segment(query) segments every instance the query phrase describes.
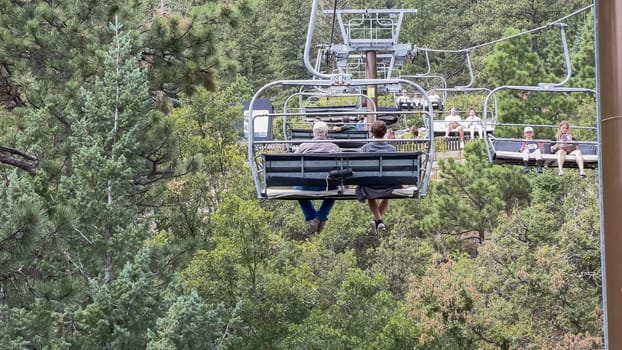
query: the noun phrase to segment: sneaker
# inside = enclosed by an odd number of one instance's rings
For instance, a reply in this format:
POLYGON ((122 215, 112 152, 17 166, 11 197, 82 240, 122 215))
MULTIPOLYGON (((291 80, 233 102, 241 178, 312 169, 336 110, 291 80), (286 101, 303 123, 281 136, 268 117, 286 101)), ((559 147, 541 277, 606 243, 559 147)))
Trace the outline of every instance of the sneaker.
POLYGON ((529 171, 530 171, 528 167, 524 167, 523 172, 525 174, 529 173, 529 171))
POLYGON ((539 174, 543 173, 543 171, 542 167, 537 167, 536 172, 539 174))
POLYGON ((370 224, 372 229, 372 234, 376 234, 378 233, 377 230, 377 226, 375 220, 371 220, 370 224))
POLYGON ((586 175, 586 174, 582 172, 578 174, 580 175, 578 176, 585 177, 586 175))
POLYGON ((376 226, 376 231, 378 232, 382 232, 382 233, 386 232, 386 227, 384 223, 383 222, 379 222, 376 226))
POLYGON ((563 176, 564 174, 564 172, 563 171, 559 171, 558 174, 558 176, 563 176))
POLYGON ((326 220, 320 220, 320 221, 317 228, 317 233, 323 232, 321 231, 324 229, 326 222, 326 220))
POLYGON ((311 234, 318 233, 319 228, 321 221, 317 218, 315 218, 309 222, 309 233, 311 234))

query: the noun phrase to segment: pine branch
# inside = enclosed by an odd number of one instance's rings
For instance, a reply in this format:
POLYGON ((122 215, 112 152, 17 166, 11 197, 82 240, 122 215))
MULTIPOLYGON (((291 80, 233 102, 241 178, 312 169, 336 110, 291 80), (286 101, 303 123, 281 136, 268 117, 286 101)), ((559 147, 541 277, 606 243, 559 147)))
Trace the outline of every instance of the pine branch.
POLYGON ((17 240, 22 237, 19 235, 24 233, 20 230, 17 230, 12 233, 13 234, 8 235, 1 240, 0 241, 0 248, 2 248, 6 241, 7 242, 11 240, 17 240))
POLYGON ((0 146, 0 163, 2 163, 17 167, 28 172, 30 174, 34 176, 37 172, 38 168, 38 158, 16 149, 4 146, 0 146), (17 157, 22 159, 15 158, 17 157))
POLYGON ((64 255, 66 261, 72 265, 78 270, 79 274, 85 278, 89 281, 93 280, 92 279, 92 276, 87 272, 81 262, 75 262, 71 256, 67 251, 63 251, 63 255, 64 255))

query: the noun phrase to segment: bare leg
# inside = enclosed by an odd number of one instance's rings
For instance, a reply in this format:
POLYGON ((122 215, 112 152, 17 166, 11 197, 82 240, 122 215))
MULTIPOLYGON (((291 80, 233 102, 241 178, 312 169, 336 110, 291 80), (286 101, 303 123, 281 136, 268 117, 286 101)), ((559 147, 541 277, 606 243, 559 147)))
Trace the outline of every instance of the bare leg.
POLYGON ((559 175, 563 175, 563 165, 565 161, 566 152, 564 150, 560 150, 558 151, 557 152, 557 160, 559 175))
POLYGON ((580 150, 576 150, 572 153, 575 153, 576 161, 579 170, 579 174, 581 175, 584 175, 584 163, 581 151, 580 150))
POLYGON ((382 199, 380 202, 379 207, 380 219, 383 219, 385 213, 387 209, 389 204, 389 200, 387 199, 382 199))
POLYGON ((378 204, 375 199, 369 199, 368 201, 368 205, 371 211, 374 216, 375 220, 380 220, 382 219, 382 215, 379 208, 378 204))

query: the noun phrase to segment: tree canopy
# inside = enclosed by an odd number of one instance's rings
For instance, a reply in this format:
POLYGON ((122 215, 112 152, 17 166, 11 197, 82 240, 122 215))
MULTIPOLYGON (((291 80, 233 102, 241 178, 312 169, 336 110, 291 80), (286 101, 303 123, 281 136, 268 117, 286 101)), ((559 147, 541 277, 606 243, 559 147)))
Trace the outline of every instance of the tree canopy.
MULTIPOLYGON (((389 231, 381 236, 369 234, 369 209, 356 201, 338 201, 322 234, 309 236, 296 201, 258 201, 251 181, 243 130, 242 102, 250 99, 257 88, 273 80, 310 78, 302 60, 311 2, 266 0, 126 2, 93 1, 21 2, 0 1, 0 157, 0 330, 1 349, 48 348, 91 349, 517 349, 600 349, 603 340, 597 170, 588 170, 587 179, 571 173, 559 178, 552 169, 541 175, 523 175, 517 167, 490 165, 483 142, 468 142, 462 159, 444 160, 425 200, 393 200, 387 214, 389 231)), ((422 48, 462 50, 537 28, 593 4, 589 1, 408 1, 320 1, 322 13, 314 44, 331 42, 332 8, 418 8, 418 14, 405 19, 401 39, 422 48)), ((558 28, 548 28, 471 50, 476 84, 487 87, 557 81, 565 76, 558 28)), ((540 96, 508 92, 499 107, 503 122, 556 123, 561 114, 584 126, 595 124, 595 101, 579 95, 540 96)), ((566 19, 572 66, 571 85, 594 88, 594 17, 589 8, 566 19)), ((464 56, 441 51, 430 56, 432 70, 443 73, 454 86, 469 81, 464 56)), ((425 63, 420 55, 403 67, 405 73, 421 72, 425 63)), ((475 103, 465 96, 452 101, 466 106, 475 103)))

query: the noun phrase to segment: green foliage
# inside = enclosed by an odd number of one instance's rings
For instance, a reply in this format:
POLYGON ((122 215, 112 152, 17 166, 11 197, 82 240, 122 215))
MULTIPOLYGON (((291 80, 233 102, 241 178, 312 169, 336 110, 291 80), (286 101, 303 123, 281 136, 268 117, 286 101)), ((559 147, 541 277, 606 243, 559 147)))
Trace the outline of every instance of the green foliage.
POLYGON ((82 344, 87 347, 110 346, 116 348, 142 348, 147 342, 147 329, 155 329, 157 316, 163 313, 164 305, 160 291, 163 286, 149 265, 151 258, 148 250, 143 250, 136 257, 134 262, 127 263, 114 281, 107 283, 103 281, 93 281, 91 287, 93 291, 93 302, 77 314, 79 329, 84 331, 75 333, 76 344, 82 344))
POLYGON ((497 227, 492 238, 479 248, 476 259, 457 254, 441 259, 437 258, 425 274, 411 281, 409 298, 415 314, 427 330, 420 339, 431 348, 442 348, 441 344, 462 344, 461 349, 514 348, 523 344, 531 344, 540 348, 555 347, 565 343, 565 347, 580 346, 595 348, 601 341, 597 334, 601 320, 595 316, 599 314, 599 293, 592 287, 598 284, 599 270, 593 256, 588 261, 574 257, 597 249, 598 224, 592 215, 594 211, 581 209, 595 204, 594 184, 577 185, 578 178, 561 182, 554 175, 533 183, 535 193, 550 190, 545 188, 550 182, 557 182, 559 196, 538 197, 531 206, 521 209, 497 227), (578 253, 576 244, 567 245, 570 240, 576 240, 577 231, 582 231, 583 238, 579 239, 583 253, 578 253), (557 210, 549 211, 547 202, 556 203, 557 210))
POLYGON ((408 311, 401 302, 395 300, 388 291, 385 279, 380 275, 368 275, 356 268, 348 271, 336 295, 335 303, 331 305, 325 310, 317 309, 301 324, 292 326, 287 337, 283 343, 284 348, 311 349, 379 349, 402 349, 415 347, 418 333, 416 325, 407 315, 408 311))
POLYGON ((175 109, 170 115, 172 122, 171 132, 180 142, 179 146, 180 154, 179 163, 183 164, 182 176, 173 178, 155 188, 150 194, 150 200, 157 205, 154 211, 158 218, 156 225, 158 230, 167 233, 167 237, 179 251, 173 258, 175 266, 181 267, 189 261, 197 250, 206 249, 212 234, 210 223, 213 213, 218 210, 225 194, 229 192, 234 192, 247 199, 255 188, 250 188, 249 173, 244 151, 240 146, 242 118, 239 101, 248 97, 250 89, 246 80, 238 77, 230 86, 216 93, 201 89, 191 98, 182 98, 184 107, 175 109))
POLYGON ((165 316, 157 320, 157 333, 149 332, 149 342, 146 348, 151 350, 174 349, 223 349, 228 348, 238 340, 235 335, 235 331, 240 325, 240 320, 236 315, 238 311, 234 309, 230 317, 222 304, 211 310, 196 294, 185 296, 179 296, 167 304, 171 305, 165 316))
POLYGON ((112 278, 112 254, 123 261, 133 254, 144 238, 149 224, 148 220, 140 220, 136 217, 144 212, 139 203, 144 199, 142 195, 151 183, 162 177, 166 173, 159 166, 167 166, 174 146, 168 137, 156 131, 160 130, 159 116, 153 114, 147 103, 149 97, 145 74, 138 67, 138 62, 129 55, 130 44, 128 35, 119 32, 119 25, 112 27, 117 34, 105 55, 106 71, 103 77, 96 79, 91 89, 83 88, 76 104, 73 133, 69 140, 72 146, 72 175, 61 179, 58 196, 65 201, 73 232, 80 232, 80 237, 72 234, 64 239, 65 243, 72 247, 77 241, 89 243, 75 250, 84 255, 86 269, 91 275, 106 274, 106 281, 112 278), (157 143, 158 158, 149 158, 153 155, 151 149, 157 143))
MULTIPOLYGON (((484 72, 487 79, 484 83, 490 85, 496 86, 507 85, 535 85, 537 81, 536 71, 538 55, 531 51, 531 45, 530 36, 522 35, 514 39, 505 41, 495 45, 491 54, 486 56, 484 72)), ((509 29, 504 32, 504 36, 509 36, 517 34, 519 30, 509 29)))
MULTIPOLYGON (((0 348, 231 349, 512 349, 516 348, 589 349, 602 347, 601 288, 597 174, 590 170, 584 180, 574 174, 523 176, 516 167, 490 166, 482 143, 469 143, 462 159, 441 162, 440 174, 424 200, 392 200, 386 218, 388 234, 370 235, 368 207, 355 201, 338 201, 322 234, 309 236, 296 201, 257 201, 248 169, 240 103, 251 98, 255 88, 275 79, 310 78, 301 61, 311 2, 243 1, 195 3, 168 2, 163 9, 151 3, 49 2, 12 3, 0 0, 0 96, 14 109, 0 112, 0 143, 38 156, 39 173, 33 177, 3 164, 0 177, 0 348)), ((418 8, 418 15, 405 19, 401 38, 423 48, 462 49, 542 25, 592 2, 583 0, 539 2, 459 1, 357 1, 337 5, 341 8, 418 8)), ((565 77, 558 28, 553 27, 471 51, 477 86, 557 82, 565 77)), ((555 125, 562 117, 579 126, 595 125, 595 100, 586 94, 548 95, 510 91, 498 93, 500 121, 555 125)), ((572 86, 595 87, 592 13, 566 19, 573 69, 572 86)), ((469 81, 463 53, 431 54, 432 73, 443 73, 451 87, 469 81)), ((313 46, 330 42, 332 18, 320 14, 313 46)), ((456 93, 448 103, 479 108, 482 97, 456 93)), ((424 72, 422 54, 404 72, 424 72)), ((497 135, 517 137, 521 130, 509 127, 497 135)), ((594 132, 576 128, 578 138, 592 139, 594 132)), ((540 126, 536 134, 547 139, 553 132, 540 126)), ((322 1, 320 10, 331 10, 333 5, 322 1)), ((277 106, 285 96, 269 96, 277 106)), ((392 104, 386 95, 379 104, 392 104)))
POLYGON ((467 160, 463 165, 450 158, 446 161, 441 160, 441 172, 442 180, 434 184, 431 193, 434 208, 430 214, 423 219, 427 229, 434 235, 445 233, 462 236, 466 234, 467 238, 478 239, 480 243, 484 241, 486 232, 491 232, 496 226, 501 212, 510 210, 513 205, 524 203, 528 200, 530 188, 524 177, 514 170, 490 166, 487 160, 484 146, 482 142, 468 144, 466 148, 467 160))

